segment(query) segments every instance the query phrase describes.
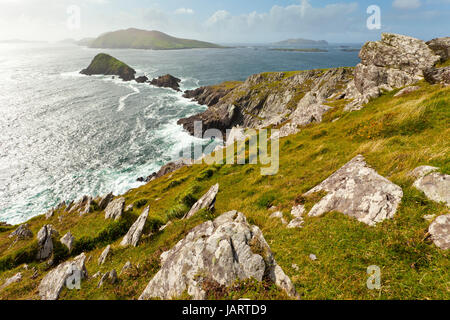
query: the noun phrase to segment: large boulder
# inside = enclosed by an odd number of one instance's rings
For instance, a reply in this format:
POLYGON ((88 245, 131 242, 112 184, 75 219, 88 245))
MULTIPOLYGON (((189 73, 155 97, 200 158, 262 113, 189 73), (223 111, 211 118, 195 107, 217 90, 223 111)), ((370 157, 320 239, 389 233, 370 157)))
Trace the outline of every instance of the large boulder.
POLYGON ((309 124, 314 122, 318 123, 322 122, 323 114, 333 108, 330 107, 323 104, 319 97, 313 92, 308 92, 300 101, 297 106, 296 110, 292 113, 290 117, 291 121, 291 125, 298 126, 305 126, 309 124))
POLYGON ((383 33, 381 41, 371 42, 367 42, 362 48, 359 55, 361 63, 356 66, 354 76, 354 83, 348 87, 349 92, 348 95, 355 98, 353 102, 346 106, 346 110, 358 110, 372 98, 378 97, 383 90, 391 91, 395 88, 399 88, 413 84, 424 78, 424 72, 429 69, 434 67, 435 64, 440 61, 440 56, 436 55, 427 45, 424 41, 407 36, 387 33, 383 33))
POLYGON ((40 260, 44 260, 50 257, 53 253, 53 237, 57 237, 58 236, 58 232, 54 229, 52 225, 44 225, 40 230, 37 235, 38 247, 37 259, 40 260))
POLYGON ((439 169, 437 168, 425 166, 414 169, 412 174, 419 178, 414 182, 414 187, 424 192, 427 197, 432 200, 438 202, 442 202, 449 206, 450 206, 450 175, 449 175, 434 171, 439 169))
POLYGON ((449 59, 450 57, 450 37, 444 37, 442 38, 438 38, 431 40, 427 42, 426 43, 433 52, 441 57, 441 61, 443 62, 449 59))
POLYGON ((432 239, 436 246, 444 250, 450 249, 450 214, 446 214, 448 215, 443 215, 436 218, 432 223, 429 228, 429 233, 432 239))
POLYGON ((42 300, 57 300, 61 291, 66 284, 66 282, 70 277, 74 277, 74 281, 81 280, 87 278, 88 274, 85 266, 86 256, 83 252, 82 254, 70 261, 65 262, 59 265, 54 269, 49 272, 42 280, 38 288, 40 296, 42 300))
POLYGON ((401 188, 379 174, 367 165, 362 155, 358 155, 328 178, 320 184, 306 193, 305 195, 310 195, 317 192, 324 191, 328 194, 320 200, 309 212, 309 216, 320 216, 327 212, 338 211, 357 219, 359 221, 372 226, 384 220, 393 218, 400 203, 403 196, 403 192, 401 188))
POLYGON ((120 244, 123 246, 127 246, 131 245, 135 247, 137 246, 142 234, 149 212, 149 207, 146 207, 143 212, 131 227, 123 239, 120 244))
POLYGON ((182 80, 177 78, 169 74, 156 78, 152 79, 149 84, 155 85, 154 86, 166 88, 170 88, 176 91, 181 91, 180 88, 179 84, 182 80))
POLYGON ((217 194, 219 190, 219 184, 215 184, 217 185, 212 186, 205 195, 200 198, 192 207, 188 213, 182 218, 184 219, 188 219, 195 215, 197 212, 203 209, 213 210, 215 205, 216 199, 217 194))
POLYGON ((135 77, 136 71, 121 61, 105 53, 101 53, 96 55, 89 66, 85 69, 80 72, 81 74, 90 75, 110 75, 119 76, 122 80, 127 81, 133 80, 135 77))
POLYGON ((124 211, 125 202, 125 198, 121 197, 114 200, 110 202, 107 206, 105 210, 105 219, 112 219, 116 221, 120 219, 124 211))
POLYGON ((252 278, 262 282, 263 277, 267 276, 290 296, 296 298, 297 294, 291 281, 277 264, 271 251, 260 229, 256 226, 249 225, 244 215, 236 211, 231 211, 220 216, 213 221, 206 222, 193 229, 184 239, 179 242, 170 250, 161 254, 161 269, 149 283, 139 299, 143 300, 152 298, 171 299, 179 296, 186 291, 195 299, 206 299, 205 292, 202 286, 202 280, 212 280, 223 286, 228 286, 238 279, 242 280, 252 278))

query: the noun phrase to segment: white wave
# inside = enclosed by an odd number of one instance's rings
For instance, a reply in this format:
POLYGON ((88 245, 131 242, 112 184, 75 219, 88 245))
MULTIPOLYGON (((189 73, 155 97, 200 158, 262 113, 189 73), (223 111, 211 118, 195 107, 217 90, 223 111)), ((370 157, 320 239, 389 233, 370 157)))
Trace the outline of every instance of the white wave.
POLYGON ((126 99, 133 95, 139 94, 140 92, 140 90, 136 87, 130 84, 129 87, 129 88, 133 90, 133 92, 122 97, 120 97, 119 102, 118 112, 122 111, 125 106, 125 103, 126 99))

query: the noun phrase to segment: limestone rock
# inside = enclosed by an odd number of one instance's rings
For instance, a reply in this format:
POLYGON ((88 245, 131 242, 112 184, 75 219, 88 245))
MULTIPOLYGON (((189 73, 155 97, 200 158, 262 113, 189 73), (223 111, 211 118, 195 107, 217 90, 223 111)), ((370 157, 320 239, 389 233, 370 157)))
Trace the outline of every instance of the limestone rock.
POLYGON ((38 288, 40 296, 42 300, 57 300, 61 291, 66 284, 66 282, 69 278, 73 276, 81 281, 83 279, 87 278, 88 274, 85 265, 86 255, 83 253, 70 261, 65 262, 59 265, 54 269, 49 272, 42 280, 38 288))
POLYGON ((306 211, 304 205, 296 205, 298 206, 294 206, 291 210, 291 215, 295 217, 296 218, 301 218, 305 212, 306 211))
POLYGON ((53 251, 53 237, 57 237, 58 236, 58 232, 50 225, 44 225, 40 230, 37 235, 38 246, 38 250, 37 259, 40 260, 44 260, 48 258, 52 255, 53 251))
POLYGON ((126 199, 122 197, 114 200, 110 202, 107 206, 105 210, 105 219, 113 219, 116 221, 120 219, 124 211, 125 200, 126 199))
POLYGON ((128 260, 122 268, 120 272, 120 275, 126 272, 132 268, 132 265, 130 261, 129 262, 128 260))
POLYGON ((270 218, 275 219, 280 219, 281 223, 285 225, 287 224, 287 222, 284 218, 283 213, 279 211, 275 212, 270 215, 270 218))
POLYGON ((82 216, 84 215, 92 212, 91 206, 93 201, 92 197, 88 196, 85 199, 84 203, 83 201, 83 206, 84 207, 80 208, 80 216, 82 216))
POLYGON ((74 241, 75 239, 71 233, 70 231, 64 235, 60 240, 61 243, 65 245, 68 249, 70 251, 72 250, 74 241))
POLYGON ((292 229, 297 228, 301 228, 303 226, 304 222, 303 218, 299 217, 300 218, 295 218, 291 220, 287 227, 287 228, 292 229))
POLYGON ((433 172, 429 174, 424 176, 423 176, 414 182, 414 187, 424 192, 427 197, 432 200, 438 202, 444 202, 448 206, 450 206, 450 175, 444 174, 437 172, 433 172))
POLYGON ((387 33, 383 33, 381 41, 371 42, 367 42, 362 48, 359 55, 361 59, 361 63, 356 66, 355 73, 354 83, 347 88, 347 94, 353 95, 355 99, 353 102, 346 106, 345 110, 349 111, 361 109, 371 98, 375 98, 379 96, 383 90, 390 91, 394 89, 414 84, 424 78, 424 71, 434 67, 435 64, 440 60, 440 56, 437 55, 421 40, 406 36, 387 33))
POLYGON ((418 178, 416 179, 421 178, 434 171, 440 170, 439 169, 439 168, 431 166, 425 165, 424 166, 420 166, 414 169, 410 174, 413 177, 418 178))
POLYGON ((0 286, 0 291, 14 283, 20 282, 22 279, 22 275, 20 272, 18 273, 12 277, 7 279, 6 280, 3 285, 0 286))
POLYGON ((147 219, 149 212, 149 207, 146 207, 143 212, 136 221, 130 228, 128 232, 125 236, 121 242, 121 245, 124 246, 132 245, 132 246, 136 247, 140 239, 147 219))
POLYGON ((317 256, 314 254, 310 254, 309 256, 310 260, 315 261, 317 260, 317 256))
POLYGON ((450 214, 442 215, 436 218, 431 224, 429 228, 429 232, 434 243, 438 247, 444 250, 450 249, 450 214))
POLYGON ((159 232, 162 232, 163 231, 174 222, 170 221, 168 223, 159 228, 159 232))
POLYGON ((357 219, 359 221, 372 226, 384 220, 393 218, 400 203, 403 196, 403 192, 401 188, 380 175, 374 170, 367 166, 363 156, 358 155, 336 172, 316 187, 306 193, 308 195, 321 191, 325 191, 329 193, 309 211, 309 216, 319 216, 331 211, 338 211, 357 219))
POLYGON ((427 70, 424 72, 425 80, 430 83, 433 84, 442 83, 440 84, 450 85, 450 67, 444 67, 442 68, 431 68, 427 70))
POLYGON ((433 50, 433 52, 441 57, 441 62, 444 62, 450 58, 450 37, 444 37, 442 38, 438 38, 431 40, 427 42, 426 43, 431 50, 433 50))
POLYGON ((277 264, 269 247, 258 227, 249 225, 244 215, 236 211, 231 211, 220 216, 213 221, 206 222, 192 229, 190 233, 170 250, 161 254, 161 269, 149 283, 139 299, 144 300, 158 297, 164 299, 171 299, 181 295, 185 290, 195 299, 205 299, 205 293, 202 287, 202 280, 209 279, 223 286, 229 286, 237 279, 243 279, 254 278, 260 282, 266 274, 275 283, 292 297, 297 298, 293 284, 277 264))
POLYGON ((24 240, 29 239, 33 237, 33 233, 32 232, 29 228, 29 226, 28 224, 24 224, 22 225, 21 225, 13 232, 9 235, 9 238, 14 238, 18 240, 24 240))
POLYGON ((394 95, 394 97, 397 97, 405 95, 411 93, 420 89, 420 87, 418 86, 409 86, 405 88, 400 90, 399 92, 394 95))
POLYGON ((109 255, 111 251, 111 245, 108 245, 101 254, 98 260, 98 264, 100 265, 104 264, 109 255))
POLYGON ((183 218, 184 219, 188 219, 195 215, 197 212, 201 210, 206 208, 206 209, 210 210, 214 209, 217 194, 219 190, 219 184, 215 184, 217 185, 212 186, 207 193, 194 204, 190 210, 183 218))
POLYGON ((51 216, 52 218, 55 212, 55 209, 50 209, 45 215, 45 216, 47 220, 51 218, 51 216))
POLYGON ((105 196, 99 201, 99 208, 101 211, 106 209, 109 204, 114 198, 114 197, 113 193, 110 193, 105 196))
POLYGON ((117 282, 118 278, 116 270, 112 270, 104 274, 101 278, 97 286, 97 288, 100 288, 107 280, 109 284, 114 284, 117 282))
POLYGON ((322 104, 320 100, 314 92, 308 92, 299 102, 296 109, 290 117, 292 125, 305 126, 311 123, 316 122, 318 123, 322 122, 322 115, 331 109, 331 107, 322 104))

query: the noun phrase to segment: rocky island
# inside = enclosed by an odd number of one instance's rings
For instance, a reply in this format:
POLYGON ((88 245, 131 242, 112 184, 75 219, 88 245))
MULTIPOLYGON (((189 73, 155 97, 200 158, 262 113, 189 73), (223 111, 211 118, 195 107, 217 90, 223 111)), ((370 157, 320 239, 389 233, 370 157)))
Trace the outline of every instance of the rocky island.
POLYGON ((19 226, 0 224, 0 299, 41 299, 45 300, 102 299, 300 299, 448 299, 448 265, 450 250, 450 173, 448 164, 450 103, 448 38, 433 39, 430 45, 415 38, 385 33, 380 41, 366 43, 360 53, 361 63, 352 68, 263 73, 251 76, 245 82, 228 82, 184 92, 184 96, 209 106, 205 112, 179 121, 191 133, 194 120, 201 120, 205 128, 214 127, 224 130, 235 127, 280 129, 279 173, 262 177, 258 170, 262 165, 203 164, 182 161, 168 165, 146 179, 147 183, 122 195, 86 196, 76 201, 66 201, 19 226), (383 269, 381 290, 367 290, 367 268, 374 265, 383 269), (79 274, 82 290, 70 290, 64 283, 75 273, 79 274))
POLYGON ((135 79, 136 71, 121 61, 105 53, 101 53, 96 55, 88 67, 80 72, 82 74, 91 76, 92 75, 112 75, 120 77, 123 81, 130 81, 135 79))

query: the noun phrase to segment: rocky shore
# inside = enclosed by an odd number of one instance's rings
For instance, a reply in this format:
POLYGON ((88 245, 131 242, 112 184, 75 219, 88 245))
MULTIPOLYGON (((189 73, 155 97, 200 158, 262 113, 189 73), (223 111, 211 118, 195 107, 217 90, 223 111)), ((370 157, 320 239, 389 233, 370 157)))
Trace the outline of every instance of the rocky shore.
POLYGON ((212 127, 224 130, 238 126, 252 128, 279 127, 281 136, 280 171, 273 177, 262 177, 249 165, 193 165, 188 159, 170 163, 148 177, 139 179, 148 183, 123 195, 85 196, 77 201, 65 202, 19 226, 0 223, 0 299, 7 299, 242 299, 381 299, 444 299, 448 297, 447 283, 442 280, 448 272, 450 241, 450 176, 448 172, 448 127, 446 123, 450 102, 448 75, 449 37, 426 42, 405 36, 384 34, 381 41, 366 44, 361 51, 361 64, 353 68, 266 73, 251 76, 244 82, 229 82, 185 92, 185 96, 210 107, 205 112, 178 122, 192 133, 192 121, 202 120, 205 130, 212 127), (366 290, 367 266, 378 265, 383 268, 383 288, 379 291, 366 290), (78 284, 83 290, 72 290, 78 284))

